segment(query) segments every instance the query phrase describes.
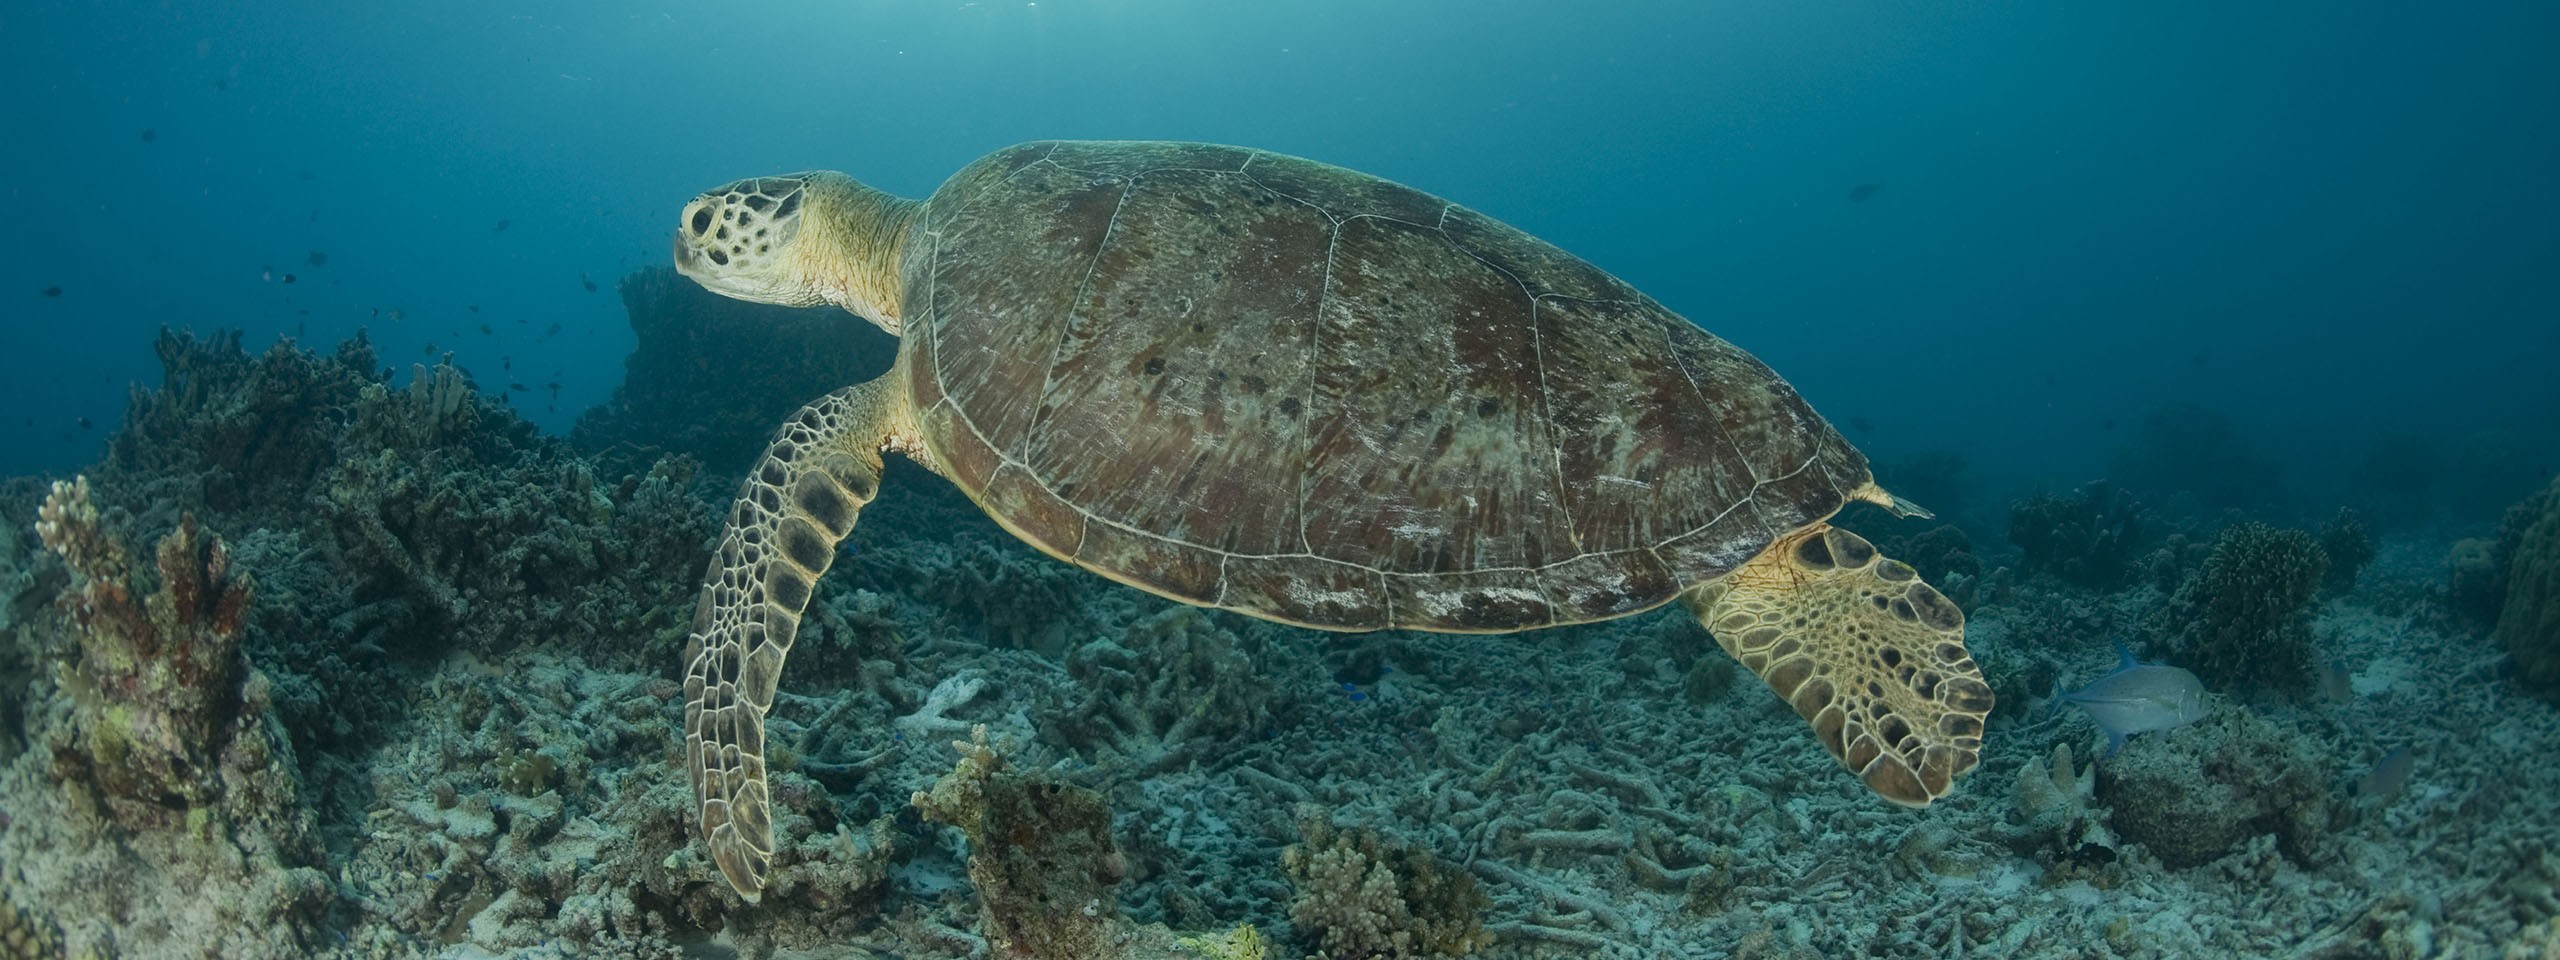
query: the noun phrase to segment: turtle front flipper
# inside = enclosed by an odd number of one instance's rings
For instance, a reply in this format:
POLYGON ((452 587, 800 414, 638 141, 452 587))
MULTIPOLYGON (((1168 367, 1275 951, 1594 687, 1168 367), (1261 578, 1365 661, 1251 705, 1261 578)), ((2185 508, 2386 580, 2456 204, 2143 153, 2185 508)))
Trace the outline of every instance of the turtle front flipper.
POLYGON ((905 432, 905 396, 899 370, 877 380, 837 391, 807 406, 785 424, 745 481, 706 575, 686 653, 686 744, 688 765, 698 801, 698 826, 722 872, 742 897, 753 903, 768 879, 773 849, 763 721, 774 700, 778 677, 816 580, 829 568, 838 544, 853 529, 860 509, 875 497, 883 467, 878 450, 905 432))
POLYGON ((1898 804, 1923 807, 1949 790, 1954 779, 1978 763, 1984 721, 1994 697, 1963 644, 1964 617, 1959 607, 1922 581, 1908 565, 1882 557, 1870 543, 1852 533, 1818 524, 1778 540, 1731 574, 1683 594, 1683 601, 1721 644, 1809 722, 1827 750, 1879 794, 1898 804))

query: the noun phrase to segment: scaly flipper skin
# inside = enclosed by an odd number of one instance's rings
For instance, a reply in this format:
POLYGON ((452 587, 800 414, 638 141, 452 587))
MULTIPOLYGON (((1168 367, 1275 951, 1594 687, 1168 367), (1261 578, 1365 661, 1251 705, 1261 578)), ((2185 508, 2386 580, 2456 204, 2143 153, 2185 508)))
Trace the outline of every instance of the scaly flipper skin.
POLYGON ((686 741, 688 762, 698 802, 698 827, 722 873, 745 899, 754 903, 768 879, 773 848, 763 733, 779 674, 815 582, 828 568, 838 545, 854 526, 860 509, 875 497, 883 465, 878 451, 910 435, 903 369, 879 379, 837 391, 809 405, 787 422, 746 479, 707 573, 686 655, 686 741))
POLYGON ((1984 721, 1994 697, 1963 645, 1963 613, 1904 564, 1881 556, 1869 542, 1846 531, 1819 524, 1780 539, 1732 574, 1684 594, 1682 600, 1727 651, 1760 676, 1810 724, 1827 750, 1878 794, 1900 805, 1922 807, 1949 791, 1954 779, 1978 763, 1984 721))

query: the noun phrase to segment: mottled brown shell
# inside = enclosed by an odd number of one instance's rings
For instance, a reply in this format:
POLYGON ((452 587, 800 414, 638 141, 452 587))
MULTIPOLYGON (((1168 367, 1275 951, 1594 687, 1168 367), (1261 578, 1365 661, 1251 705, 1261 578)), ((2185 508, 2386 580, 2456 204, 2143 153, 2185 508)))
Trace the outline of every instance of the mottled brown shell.
POLYGON ((1008 529, 1072 563, 1170 597, 1320 628, 1499 631, 1608 618, 1649 608, 1744 563, 1777 537, 1828 517, 1870 480, 1866 461, 1767 367, 1579 258, 1466 208, 1380 178, 1268 152, 1196 143, 1028 143, 987 156, 951 178, 933 195, 901 265, 908 366, 922 438, 944 471, 1008 529))

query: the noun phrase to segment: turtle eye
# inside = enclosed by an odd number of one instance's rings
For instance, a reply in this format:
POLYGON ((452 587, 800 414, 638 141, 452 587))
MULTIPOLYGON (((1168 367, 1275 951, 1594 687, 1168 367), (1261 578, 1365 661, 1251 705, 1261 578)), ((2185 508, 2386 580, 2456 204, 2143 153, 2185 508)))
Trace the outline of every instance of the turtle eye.
POLYGON ((701 235, 710 229, 712 218, 708 207, 697 208, 691 219, 691 231, 697 235, 701 235))

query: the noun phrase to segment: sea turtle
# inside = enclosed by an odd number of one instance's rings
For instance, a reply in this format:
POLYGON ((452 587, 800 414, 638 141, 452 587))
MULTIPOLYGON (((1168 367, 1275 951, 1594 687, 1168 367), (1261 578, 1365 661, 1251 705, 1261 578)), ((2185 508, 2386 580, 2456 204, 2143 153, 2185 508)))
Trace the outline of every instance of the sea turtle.
POLYGON ((1906 566, 1825 521, 1851 499, 1926 516, 1876 485, 1864 457, 1767 366, 1586 262, 1470 209, 1381 178, 1264 150, 1169 142, 1032 142, 975 160, 922 201, 897 198, 832 171, 745 179, 702 193, 683 207, 672 250, 677 269, 715 293, 770 304, 843 306, 903 340, 888 374, 816 399, 789 420, 746 478, 707 573, 686 655, 686 743, 701 832, 730 884, 752 901, 768 879, 772 847, 763 721, 810 592, 880 484, 883 450, 901 453, 957 485, 1008 532, 1075 566, 1171 599, 1319 629, 1503 632, 1624 617, 1676 599, 1811 724, 1824 748, 1888 801, 1925 806, 1976 764, 1991 693, 1963 645, 1963 613, 1906 566))

